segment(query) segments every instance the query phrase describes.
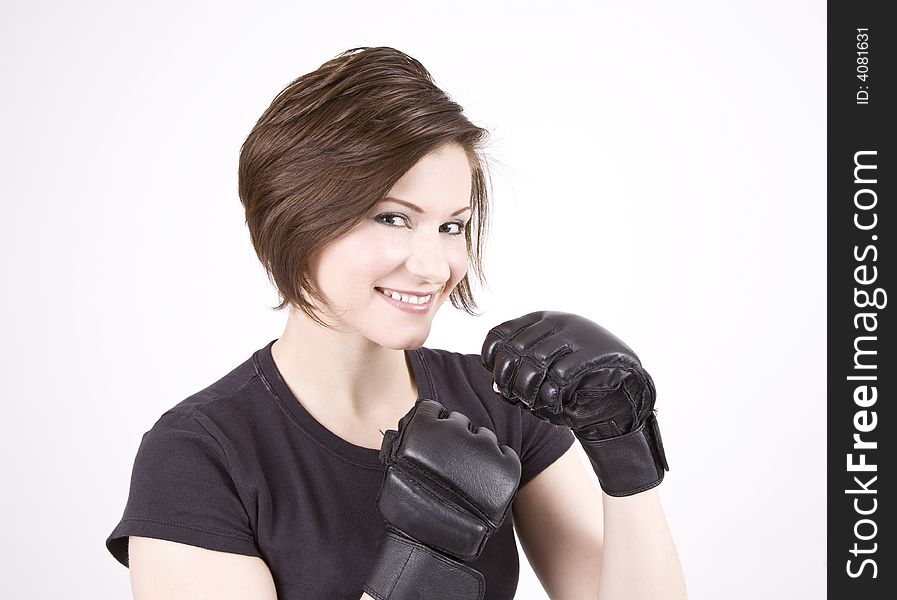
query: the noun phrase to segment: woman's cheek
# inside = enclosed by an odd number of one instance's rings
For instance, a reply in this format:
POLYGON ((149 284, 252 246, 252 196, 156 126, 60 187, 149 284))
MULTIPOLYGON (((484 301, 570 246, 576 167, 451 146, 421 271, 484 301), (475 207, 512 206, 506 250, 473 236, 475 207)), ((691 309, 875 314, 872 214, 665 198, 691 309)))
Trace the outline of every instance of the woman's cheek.
POLYGON ((382 264, 390 264, 394 265, 403 259, 404 254, 407 250, 399 236, 395 236, 395 232, 382 225, 365 228, 358 236, 351 252, 356 261, 360 257, 368 257, 374 262, 382 264))
POLYGON ((466 246, 463 246, 453 257, 451 262, 452 286, 453 287, 459 283, 467 273, 469 265, 469 256, 467 252, 466 246))

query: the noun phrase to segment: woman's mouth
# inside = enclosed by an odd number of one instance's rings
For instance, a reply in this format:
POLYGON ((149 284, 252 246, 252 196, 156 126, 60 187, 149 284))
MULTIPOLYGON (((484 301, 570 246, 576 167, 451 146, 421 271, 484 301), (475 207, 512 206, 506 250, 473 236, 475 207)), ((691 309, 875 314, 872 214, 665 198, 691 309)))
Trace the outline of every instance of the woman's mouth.
POLYGON ((420 314, 425 313, 429 310, 433 303, 434 294, 418 295, 402 293, 386 288, 374 287, 378 294, 395 307, 413 314, 420 314))

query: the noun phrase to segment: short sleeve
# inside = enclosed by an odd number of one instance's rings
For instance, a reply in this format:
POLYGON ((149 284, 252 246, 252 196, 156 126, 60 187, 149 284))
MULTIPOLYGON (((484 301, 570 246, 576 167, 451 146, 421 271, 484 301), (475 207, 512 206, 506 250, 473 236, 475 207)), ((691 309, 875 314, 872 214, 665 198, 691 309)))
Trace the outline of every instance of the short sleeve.
POLYGON ((522 421, 521 436, 521 478, 519 486, 521 488, 532 479, 564 454, 574 443, 575 437, 569 428, 544 421, 521 409, 520 412, 522 421))
POLYGON ((260 556, 248 515, 228 468, 226 455, 218 441, 207 431, 196 417, 169 411, 163 415, 143 437, 136 456, 131 476, 128 500, 121 520, 106 540, 106 548, 123 565, 128 566, 128 539, 130 535, 168 540, 215 550, 253 556, 260 556))

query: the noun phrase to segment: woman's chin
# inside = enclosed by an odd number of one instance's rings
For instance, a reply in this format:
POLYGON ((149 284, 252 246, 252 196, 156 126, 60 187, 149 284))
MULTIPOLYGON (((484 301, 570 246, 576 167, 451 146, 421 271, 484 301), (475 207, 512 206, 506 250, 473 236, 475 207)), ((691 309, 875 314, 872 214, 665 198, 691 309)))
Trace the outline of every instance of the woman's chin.
POLYGON ((384 347, 395 350, 411 350, 423 346, 429 334, 429 327, 424 331, 413 334, 399 335, 385 335, 379 340, 375 340, 379 344, 384 347))

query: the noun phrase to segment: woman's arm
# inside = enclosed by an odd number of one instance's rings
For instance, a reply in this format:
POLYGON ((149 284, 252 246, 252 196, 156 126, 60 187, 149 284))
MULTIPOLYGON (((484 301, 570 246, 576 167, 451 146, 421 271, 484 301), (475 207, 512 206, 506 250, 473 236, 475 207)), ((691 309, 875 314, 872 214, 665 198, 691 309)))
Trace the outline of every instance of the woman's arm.
MULTIPOLYGON (((131 536, 129 540, 129 559, 132 590, 134 600, 203 600, 207 599, 230 600, 278 600, 272 576, 265 562, 257 557, 214 551, 203 548, 160 539, 131 536)), ((369 595, 363 593, 360 600, 373 600, 369 595)))
POLYGON ((604 575, 600 583, 598 598, 602 600, 621 598, 685 599, 687 595, 681 567, 661 505, 657 487, 631 496, 615 497, 603 493, 604 523, 604 553, 602 568, 604 575))
POLYGON ((129 536, 129 569, 134 600, 278 600, 272 576, 266 564, 261 558, 211 550, 195 546, 160 539, 129 536))
MULTIPOLYGON (((131 589, 135 600, 245 600, 277 600, 277 592, 274 588, 274 580, 264 561, 256 556, 245 556, 228 552, 218 552, 195 546, 151 538, 132 536, 128 540, 128 551, 131 576, 131 589)), ((366 594, 361 594, 361 600, 375 600, 366 594)))
MULTIPOLYGON (((129 553, 130 575, 134 600, 278 600, 272 576, 265 562, 257 557, 214 551, 203 548, 160 539, 131 536, 129 540, 129 553)), ((369 595, 363 593, 360 600, 373 600, 369 595)))
POLYGON ((593 600, 597 598, 602 565, 603 543, 603 514, 601 492, 588 477, 574 446, 520 489, 513 504, 514 526, 529 563, 549 597, 555 600, 593 600))
POLYGON ((551 600, 680 599, 686 598, 684 578, 656 489, 625 497, 609 497, 594 482, 572 446, 565 454, 519 490, 514 505, 515 528, 527 558, 551 600))

